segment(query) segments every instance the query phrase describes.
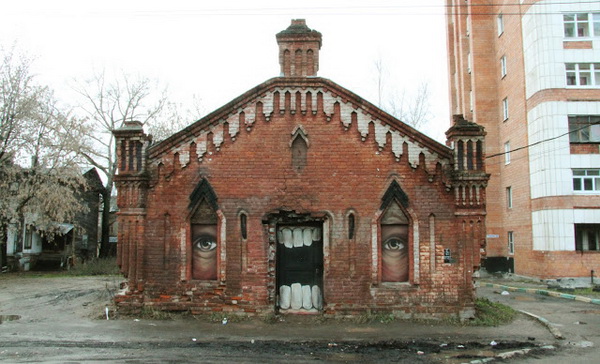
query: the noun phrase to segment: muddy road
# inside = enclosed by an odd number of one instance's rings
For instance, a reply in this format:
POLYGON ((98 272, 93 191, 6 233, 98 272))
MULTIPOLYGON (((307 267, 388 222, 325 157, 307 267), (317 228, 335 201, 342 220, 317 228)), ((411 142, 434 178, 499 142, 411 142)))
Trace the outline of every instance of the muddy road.
POLYGON ((503 355, 511 356, 513 362, 534 362, 568 358, 575 354, 584 357, 595 349, 564 345, 564 341, 556 340, 546 327, 523 315, 510 325, 495 328, 469 327, 399 321, 388 323, 358 323, 350 321, 324 320, 317 317, 284 317, 273 320, 254 319, 236 320, 231 317, 225 326, 206 317, 180 316, 167 320, 151 320, 144 317, 118 317, 113 310, 111 299, 118 289, 121 277, 57 277, 51 278, 28 275, 0 274, 0 362, 14 363, 29 362, 61 363, 98 362, 159 363, 169 362, 238 363, 287 362, 293 363, 322 362, 353 362, 460 363, 503 355), (105 319, 108 307, 109 320, 105 319))

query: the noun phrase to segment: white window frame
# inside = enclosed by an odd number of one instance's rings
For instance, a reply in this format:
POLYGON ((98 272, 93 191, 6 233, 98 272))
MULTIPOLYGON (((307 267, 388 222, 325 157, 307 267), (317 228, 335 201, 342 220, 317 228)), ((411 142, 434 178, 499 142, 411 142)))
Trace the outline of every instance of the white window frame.
POLYGON ((501 78, 504 78, 507 74, 507 60, 505 55, 503 55, 500 59, 501 78))
POLYGON ((513 195, 512 186, 508 186, 507 188, 506 186, 506 197, 507 207, 508 209, 512 209, 513 207, 513 195))
POLYGON ((502 107, 503 117, 503 121, 504 121, 508 120, 509 116, 509 111, 508 98, 504 98, 502 101, 502 107))
POLYGON ((504 22, 503 15, 501 12, 497 17, 497 28, 498 36, 501 36, 504 32, 504 22))
POLYGON ((568 115, 569 133, 569 139, 570 143, 600 143, 600 115, 568 115))
POLYGON ((470 52, 469 51, 467 58, 467 70, 468 74, 471 74, 472 72, 472 57, 470 52))
POLYGON ((600 63, 565 63, 565 79, 566 87, 574 87, 581 88, 579 87, 592 88, 600 88, 600 63), (581 81, 586 80, 585 83, 581 81))
POLYGON ((600 13, 596 12, 592 12, 588 13, 567 13, 563 14, 563 23, 564 37, 567 39, 585 39, 600 36, 600 13), (572 26, 572 32, 569 36, 567 29, 568 24, 572 26), (579 24, 584 31, 581 35, 579 29, 579 24), (571 17, 573 19, 567 19, 567 17, 571 17), (587 17, 586 20, 582 18, 587 17))
POLYGON ((471 32, 471 29, 470 16, 467 16, 466 19, 466 36, 469 37, 471 32))
POLYGON ((595 169, 592 168, 588 169, 572 169, 573 177, 573 189, 574 193, 581 194, 600 194, 600 169, 595 169))
POLYGON ((508 249, 508 253, 512 255, 514 254, 514 232, 512 231, 508 231, 507 235, 508 249))
POLYGON ((505 165, 506 165, 510 164, 511 158, 511 156, 510 141, 508 141, 504 143, 504 147, 505 165))

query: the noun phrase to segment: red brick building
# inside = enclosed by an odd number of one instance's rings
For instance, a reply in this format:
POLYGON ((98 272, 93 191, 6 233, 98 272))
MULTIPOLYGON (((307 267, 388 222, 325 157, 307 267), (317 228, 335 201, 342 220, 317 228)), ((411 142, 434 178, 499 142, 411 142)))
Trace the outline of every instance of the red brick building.
POLYGON ((446 135, 454 150, 433 140, 329 80, 317 77, 321 34, 308 28, 303 20, 294 20, 289 28, 277 34, 281 76, 270 79, 160 143, 152 144, 139 123, 127 122, 115 132, 119 162, 117 181, 119 213, 118 262, 128 280, 128 291, 116 299, 122 310, 150 306, 166 310, 189 310, 195 313, 218 311, 259 314, 275 312, 320 312, 330 315, 358 313, 367 309, 393 313, 399 316, 470 316, 473 312, 472 272, 477 269, 485 230, 485 192, 488 176, 484 171, 484 129, 458 117, 446 135))
POLYGON ((487 140, 485 153, 488 157, 485 170, 492 176, 488 188, 486 268, 491 271, 508 271, 521 275, 590 285, 590 277, 600 270, 600 65, 600 2, 593 2, 536 0, 519 2, 505 0, 492 3, 480 0, 463 1, 447 0, 450 85, 452 114, 460 114, 486 128, 487 140))

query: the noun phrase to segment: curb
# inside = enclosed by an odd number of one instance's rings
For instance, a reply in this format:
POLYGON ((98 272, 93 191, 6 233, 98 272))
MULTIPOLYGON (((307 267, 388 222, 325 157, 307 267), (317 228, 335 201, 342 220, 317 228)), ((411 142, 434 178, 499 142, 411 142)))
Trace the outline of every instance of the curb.
POLYGON ((548 296, 573 300, 593 304, 600 305, 600 299, 593 299, 588 297, 568 294, 552 291, 541 289, 531 288, 515 287, 497 284, 485 282, 481 282, 487 287, 497 288, 502 289, 507 291, 520 292, 543 295, 548 296))
POLYGON ((552 350, 557 349, 552 345, 548 345, 537 348, 526 348, 512 351, 499 354, 493 357, 482 359, 474 360, 463 364, 476 364, 485 363, 497 360, 505 360, 510 359, 516 356, 525 355, 535 349, 552 350))
POLYGON ((518 312, 520 312, 536 320, 546 327, 555 338, 556 339, 563 340, 564 338, 561 332, 553 325, 546 319, 540 316, 522 310, 518 310, 518 312))

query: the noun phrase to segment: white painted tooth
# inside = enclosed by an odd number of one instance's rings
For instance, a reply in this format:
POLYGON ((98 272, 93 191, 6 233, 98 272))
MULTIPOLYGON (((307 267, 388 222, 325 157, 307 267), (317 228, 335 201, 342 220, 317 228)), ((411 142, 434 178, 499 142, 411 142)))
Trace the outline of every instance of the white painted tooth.
POLYGON ((280 299, 279 304, 280 308, 285 309, 289 309, 290 307, 291 295, 291 290, 290 286, 285 285, 281 285, 279 290, 280 292, 280 299))
POLYGON ((317 241, 321 240, 321 229, 317 227, 318 228, 313 228, 312 233, 312 237, 313 241, 317 241))
POLYGON ((302 288, 302 307, 307 310, 312 308, 313 307, 312 303, 311 292, 311 287, 308 285, 303 285, 302 288))
POLYGON ((302 288, 300 283, 293 283, 291 286, 291 308, 296 310, 301 308, 302 306, 302 288))
POLYGON ((313 286, 312 287, 312 295, 311 293, 312 305, 317 309, 322 309, 322 304, 323 304, 321 292, 319 286, 315 285, 313 286))
POLYGON ((284 228, 286 229, 282 229, 283 242, 286 248, 291 248, 293 247, 292 230, 288 228, 284 228))
POLYGON ((280 244, 283 244, 283 236, 282 229, 278 229, 277 234, 277 239, 280 244))
POLYGON ((302 229, 300 228, 295 228, 293 231, 293 246, 296 247, 301 247, 304 245, 302 229))
POLYGON ((306 246, 311 246, 313 241, 312 238, 312 228, 305 228, 303 231, 303 245, 306 246))

